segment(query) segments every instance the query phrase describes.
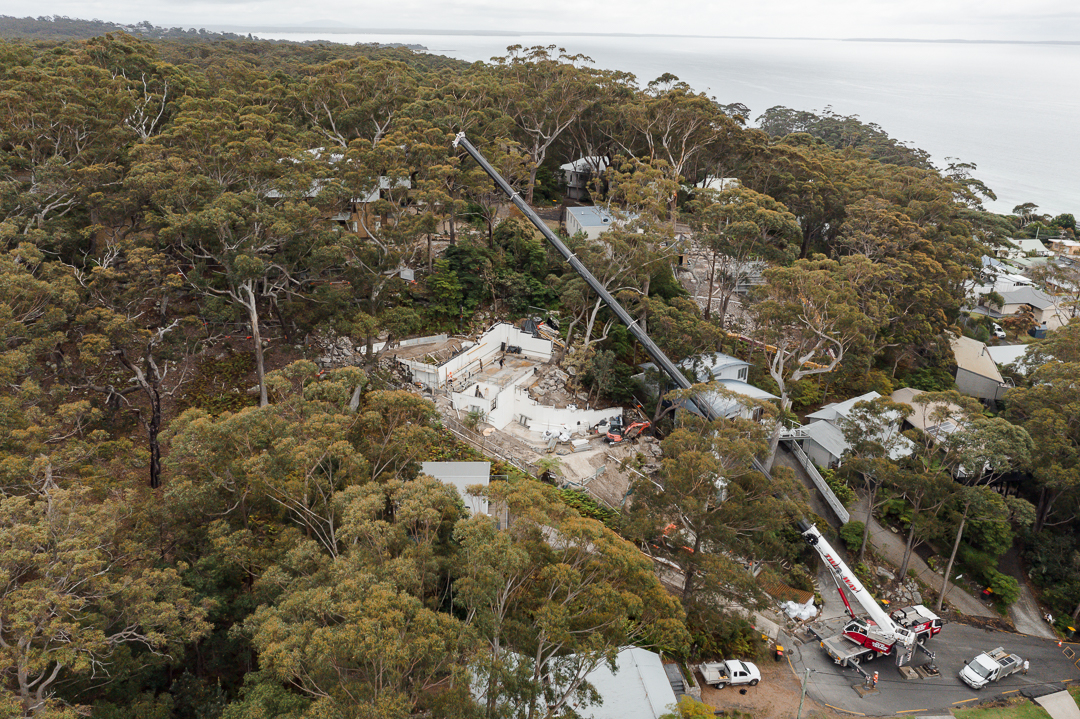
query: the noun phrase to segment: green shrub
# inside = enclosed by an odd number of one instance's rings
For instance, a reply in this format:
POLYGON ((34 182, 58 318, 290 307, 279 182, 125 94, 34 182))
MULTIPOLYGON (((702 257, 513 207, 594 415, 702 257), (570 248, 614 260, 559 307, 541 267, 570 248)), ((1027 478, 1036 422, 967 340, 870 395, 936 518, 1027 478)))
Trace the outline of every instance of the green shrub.
POLYGON ((557 490, 563 502, 577 511, 581 515, 601 522, 610 529, 617 532, 620 522, 620 515, 617 511, 601 505, 591 496, 580 490, 566 488, 557 490))
POLYGON ((857 495, 847 484, 843 479, 837 476, 835 470, 829 469, 819 469, 819 472, 829 487, 844 506, 848 507, 855 503, 857 499, 857 495))
POLYGON ((857 552, 862 544, 863 535, 865 530, 865 524, 860 521, 849 521, 842 526, 839 531, 840 538, 844 543, 849 552, 857 552))
POLYGON ((912 511, 911 507, 907 501, 901 497, 894 497, 882 503, 879 511, 882 518, 886 520, 894 520, 906 527, 910 525, 912 517, 912 511))
POLYGON ((745 659, 751 659, 758 656, 763 646, 761 635, 743 616, 719 612, 711 607, 695 606, 689 609, 687 616, 687 626, 693 641, 693 652, 700 657, 737 657, 745 659))
POLYGON ((988 579, 987 584, 992 590, 997 603, 1006 607, 1016 602, 1020 595, 1019 584, 1016 578, 1002 573, 995 569, 989 568, 985 571, 988 579))
POLYGON ((906 386, 930 392, 947 391, 956 388, 954 378, 946 368, 940 367, 925 367, 908 373, 903 377, 901 386, 906 386))

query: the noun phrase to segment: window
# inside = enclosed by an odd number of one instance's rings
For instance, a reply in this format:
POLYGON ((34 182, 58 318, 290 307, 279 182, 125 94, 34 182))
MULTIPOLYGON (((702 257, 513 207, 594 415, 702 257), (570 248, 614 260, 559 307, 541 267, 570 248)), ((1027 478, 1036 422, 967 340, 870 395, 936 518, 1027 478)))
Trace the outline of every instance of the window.
POLYGON ((490 408, 491 410, 495 410, 497 406, 497 397, 491 400, 490 404, 490 408))
POLYGON ((738 380, 746 381, 747 377, 748 368, 744 367, 739 370, 738 375, 738 380))

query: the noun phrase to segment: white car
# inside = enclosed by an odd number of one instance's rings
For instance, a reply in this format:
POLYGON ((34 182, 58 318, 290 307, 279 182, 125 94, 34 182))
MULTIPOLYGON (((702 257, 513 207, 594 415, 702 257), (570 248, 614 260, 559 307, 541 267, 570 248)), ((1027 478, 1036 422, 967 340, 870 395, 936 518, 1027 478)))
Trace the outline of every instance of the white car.
POLYGON ((1006 339, 1006 333, 1000 325, 996 323, 993 323, 993 328, 992 333, 994 337, 1001 339, 1006 339))
POLYGON ((727 661, 704 663, 697 666, 706 684, 722 690, 727 684, 756 686, 761 678, 758 668, 752 663, 735 660, 727 660, 727 661))

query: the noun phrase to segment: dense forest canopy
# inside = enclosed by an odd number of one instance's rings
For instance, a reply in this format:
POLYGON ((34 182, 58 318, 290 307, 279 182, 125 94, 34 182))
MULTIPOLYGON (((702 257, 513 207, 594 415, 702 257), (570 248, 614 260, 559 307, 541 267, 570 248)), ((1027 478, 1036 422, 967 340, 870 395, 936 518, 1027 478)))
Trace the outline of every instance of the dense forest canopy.
MULTIPOLYGON (((984 251, 1039 226, 1073 235, 1073 217, 1044 218, 1033 204, 1008 217, 986 213, 980 201, 993 195, 962 166, 934 169, 927 155, 854 118, 770 108, 752 129, 740 105, 720 105, 669 75, 651 80, 603 69, 555 47, 511 47, 504 58, 472 65, 403 49, 168 36, 159 42, 118 31, 63 43, 41 33, 0 43, 0 481, 0 705, 9 717, 192 717, 562 717, 589 694, 584 675, 633 642, 679 657, 753 649, 754 632, 722 607, 765 601, 742 560, 795 568, 786 581, 808 577, 792 519, 807 511, 803 488, 778 466, 769 484, 752 461, 775 453, 778 422, 823 401, 908 384, 950 395, 946 332, 972 332, 961 310, 984 251), (590 510, 514 467, 500 465, 486 495, 514 518, 507 527, 468 513, 456 491, 420 473, 421 461, 480 457, 445 431, 434 405, 398 380, 379 348, 420 333, 475 333, 495 317, 558 314, 566 364, 589 397, 629 403, 641 352, 577 275, 569 270, 451 140, 464 131, 516 188, 538 207, 557 205, 566 189, 560 165, 578 158, 603 158, 587 196, 619 220, 601 241, 567 238, 574 251, 676 361, 723 348, 751 356, 755 381, 781 397, 760 422, 675 419, 658 404, 652 417, 666 432, 658 481, 641 482, 623 513, 590 510), (642 551, 678 514, 683 522, 666 544, 685 581, 670 593, 642 551), (674 276, 690 230, 698 262, 708 267, 705 312, 674 276), (324 337, 350 337, 366 350, 352 367, 317 367, 324 337), (768 264, 749 300, 738 298, 745 267, 768 264), (768 356, 741 341, 750 333, 774 348, 768 356), (738 178, 738 185, 709 189, 717 178, 738 178)), ((884 493, 912 507, 910 541, 957 541, 961 562, 992 565, 1024 525, 1024 509, 959 487, 950 472, 997 446, 997 466, 1024 469, 1036 530, 1073 521, 1080 492, 1076 397, 1048 389, 1077 376, 1075 321, 1048 348, 1033 385, 1019 377, 1004 418, 980 423, 946 452, 927 443, 921 468, 897 470, 884 493), (1054 453, 1033 454, 1016 427, 1054 440, 1054 453)), ((1038 569, 1058 584, 1055 607, 1080 603, 1074 546, 1065 535, 1047 531, 1028 535, 1028 547, 1066 546, 1038 569)), ((873 442, 862 442, 857 459, 867 467, 885 462, 873 442)), ((80 21, 53 20, 57 33, 81 33, 80 21)))

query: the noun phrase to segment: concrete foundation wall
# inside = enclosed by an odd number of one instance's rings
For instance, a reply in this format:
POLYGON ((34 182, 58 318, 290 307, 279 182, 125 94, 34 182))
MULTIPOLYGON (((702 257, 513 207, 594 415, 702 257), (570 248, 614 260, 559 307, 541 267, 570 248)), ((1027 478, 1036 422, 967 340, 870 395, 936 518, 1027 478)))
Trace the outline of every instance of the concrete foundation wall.
POLYGON ((549 340, 534 338, 531 334, 523 332, 508 323, 499 323, 483 334, 478 343, 470 345, 460 353, 438 366, 428 364, 415 360, 400 361, 413 372, 414 381, 432 387, 443 387, 451 377, 455 383, 481 372, 481 365, 497 361, 504 345, 521 347, 521 355, 538 362, 550 362, 554 344, 549 340))

